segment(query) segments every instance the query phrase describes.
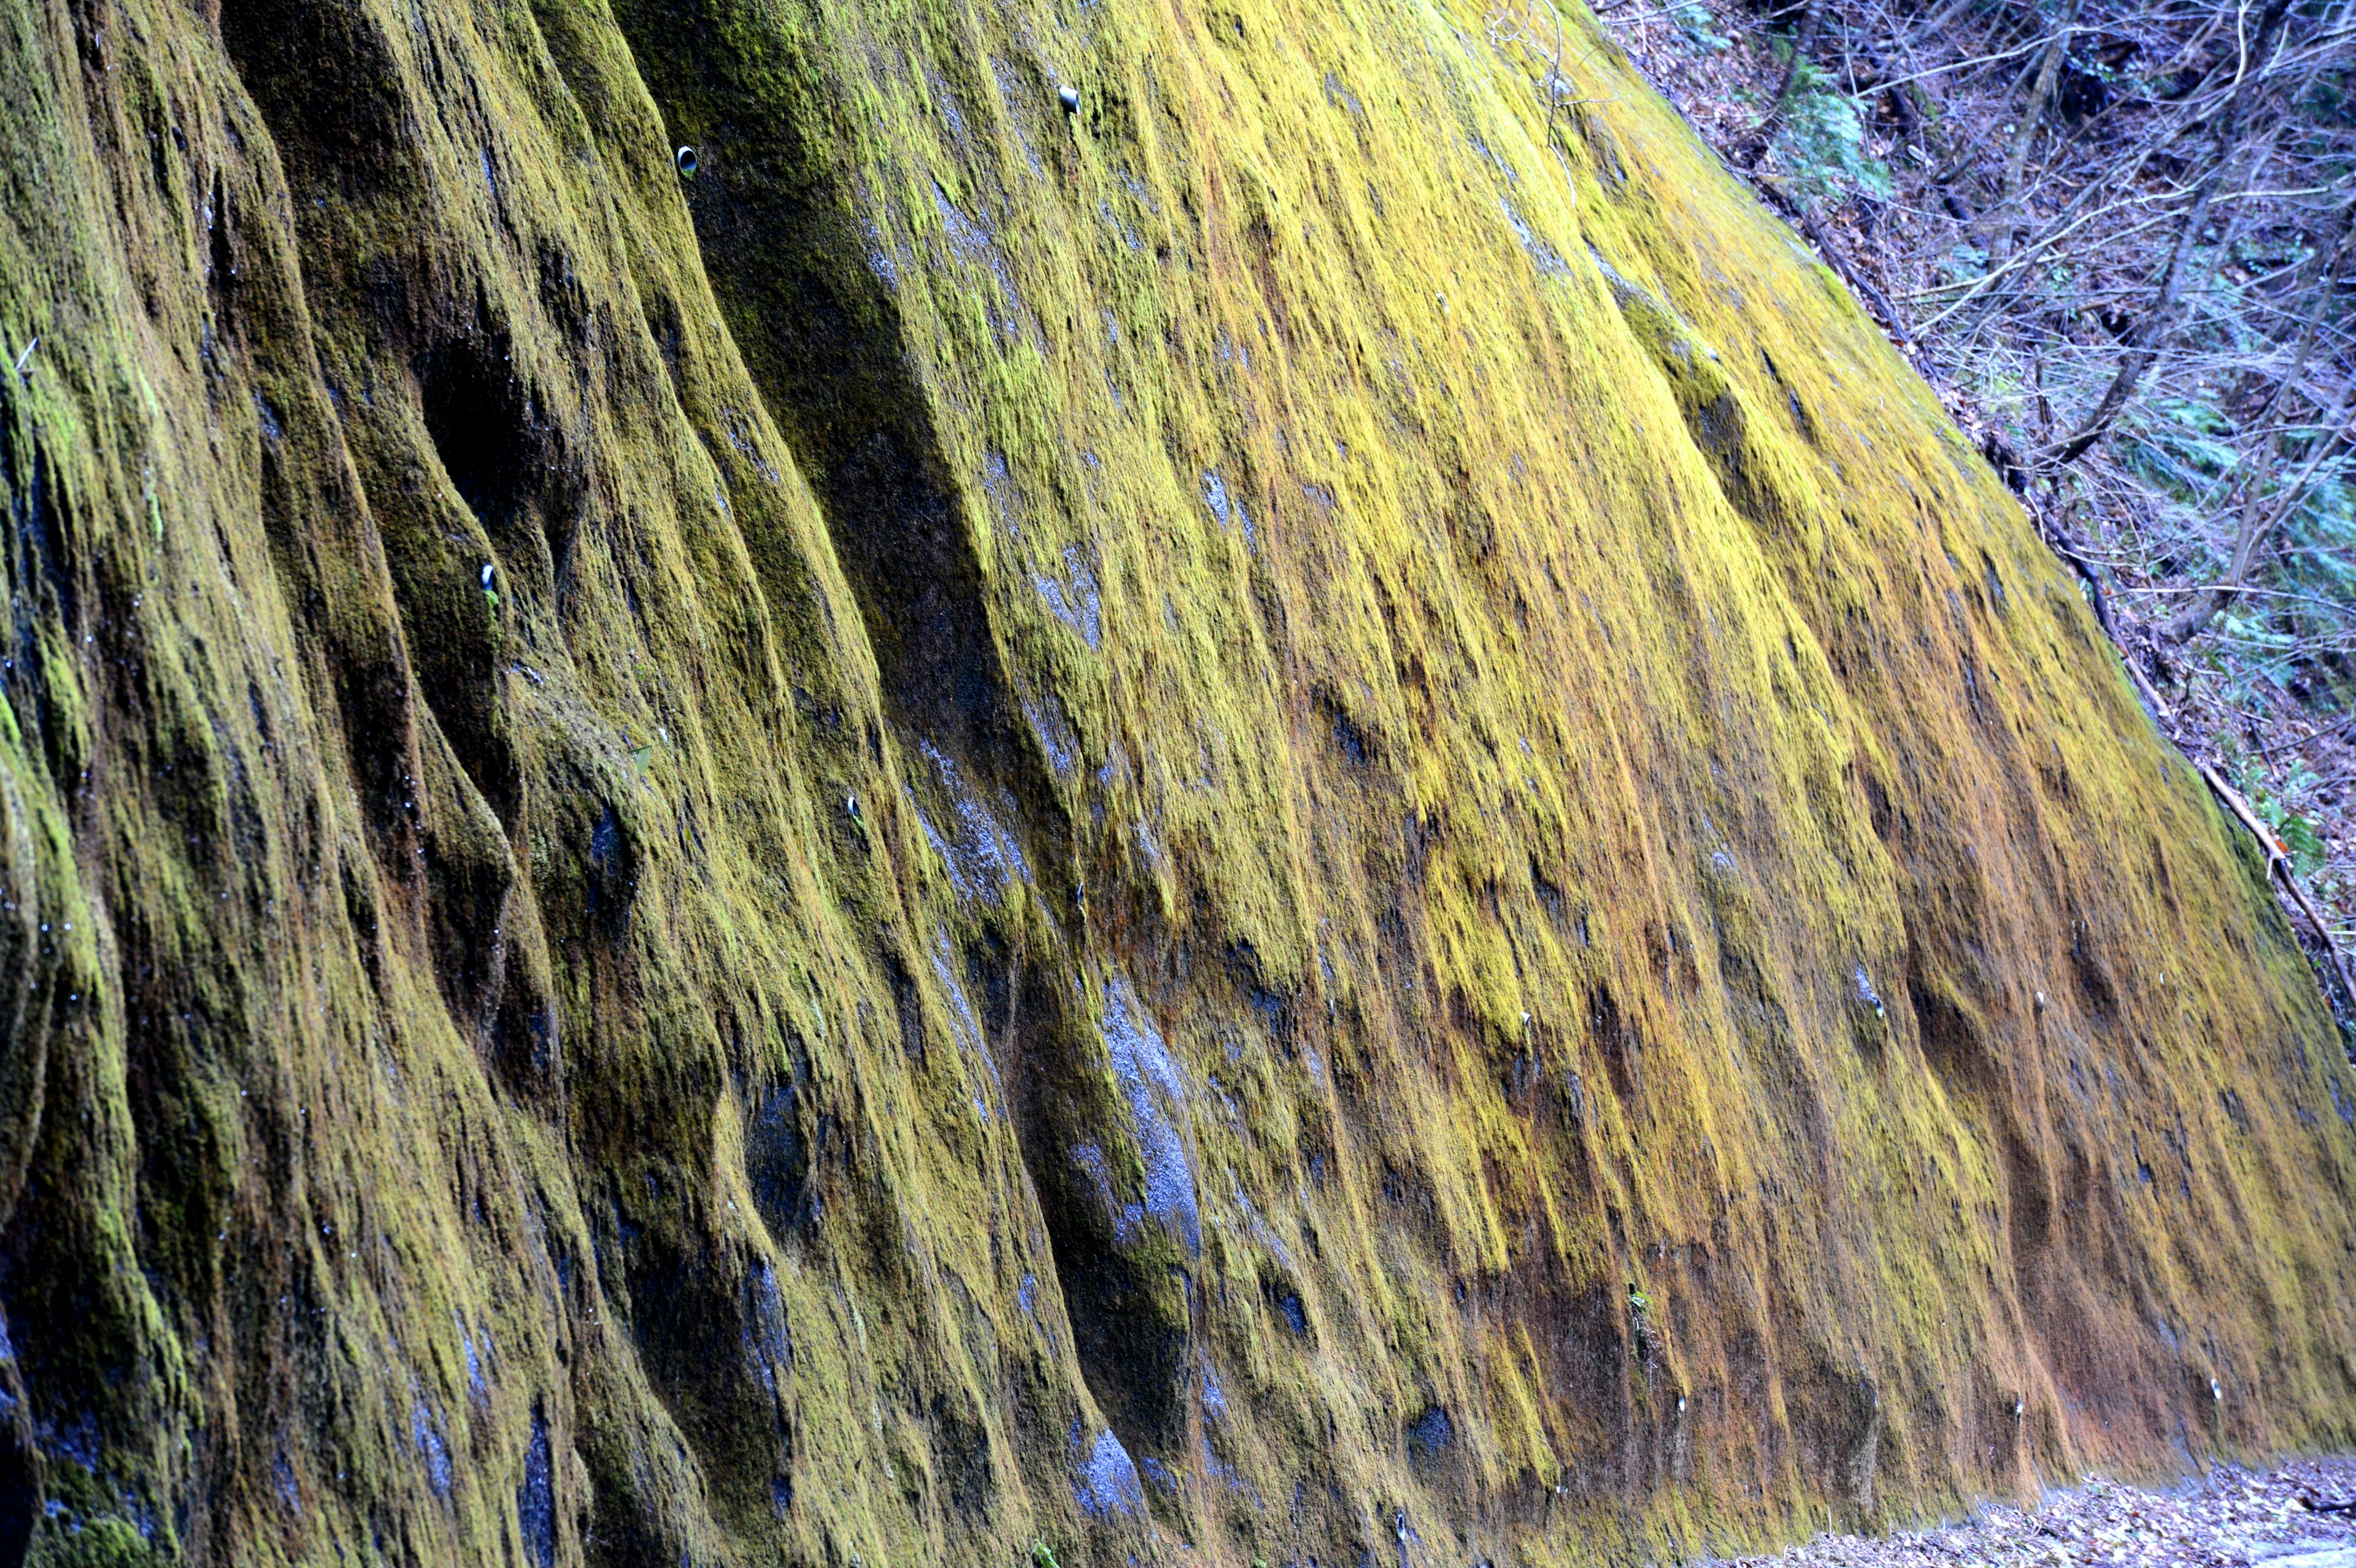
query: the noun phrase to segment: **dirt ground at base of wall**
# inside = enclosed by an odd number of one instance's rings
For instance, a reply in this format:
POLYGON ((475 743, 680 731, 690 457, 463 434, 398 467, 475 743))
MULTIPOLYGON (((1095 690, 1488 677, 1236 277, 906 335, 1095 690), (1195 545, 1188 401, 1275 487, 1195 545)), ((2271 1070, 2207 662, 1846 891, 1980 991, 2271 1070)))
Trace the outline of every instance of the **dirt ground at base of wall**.
POLYGON ((2356 1455, 2295 1461, 2265 1471, 2224 1466, 2169 1490, 2147 1490, 2091 1477, 2078 1488, 2055 1492, 2034 1512, 1991 1506, 1952 1526, 1876 1538, 1825 1535, 1779 1556, 1733 1559, 1735 1564, 1794 1568, 1924 1568, 1933 1564, 2178 1564, 2211 1568, 2356 1568, 2356 1455))

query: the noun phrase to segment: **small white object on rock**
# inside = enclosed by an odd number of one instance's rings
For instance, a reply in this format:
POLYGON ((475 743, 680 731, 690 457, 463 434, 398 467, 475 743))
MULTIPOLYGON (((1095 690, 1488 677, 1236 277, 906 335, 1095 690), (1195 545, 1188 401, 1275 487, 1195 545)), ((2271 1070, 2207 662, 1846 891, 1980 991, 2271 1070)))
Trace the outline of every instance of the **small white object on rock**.
POLYGON ((676 149, 674 155, 675 167, 681 176, 691 177, 698 172, 700 162, 696 150, 691 145, 682 144, 676 149))
POLYGON ((1068 115, 1076 115, 1080 103, 1080 96, 1077 89, 1070 85, 1065 85, 1058 90, 1058 100, 1065 112, 1068 115))

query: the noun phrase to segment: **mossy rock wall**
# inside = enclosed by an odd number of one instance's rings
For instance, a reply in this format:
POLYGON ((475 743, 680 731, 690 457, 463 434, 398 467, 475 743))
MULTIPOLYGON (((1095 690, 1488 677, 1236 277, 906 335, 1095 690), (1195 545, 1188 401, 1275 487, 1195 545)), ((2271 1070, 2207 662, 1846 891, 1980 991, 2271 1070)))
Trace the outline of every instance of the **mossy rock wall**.
POLYGON ((2140 1476, 2356 1435, 2356 1083, 2260 863, 2148 724, 2079 596, 1922 385, 1825 271, 1716 166, 1582 12, 1566 23, 1570 98, 1548 119, 1531 62, 1491 45, 1476 0, 27 0, 0 7, 0 1563, 1019 1563, 1567 1564, 1708 1552, 1934 1513, 2102 1467, 2140 1476))

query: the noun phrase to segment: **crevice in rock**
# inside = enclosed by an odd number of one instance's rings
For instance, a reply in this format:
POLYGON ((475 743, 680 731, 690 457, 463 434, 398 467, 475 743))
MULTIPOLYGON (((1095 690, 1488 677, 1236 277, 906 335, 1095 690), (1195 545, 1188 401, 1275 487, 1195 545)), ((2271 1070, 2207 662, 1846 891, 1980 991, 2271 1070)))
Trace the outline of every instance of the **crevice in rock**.
MULTIPOLYGON (((1192 1256, 1166 1224, 1141 1224, 1131 1119, 1092 1022, 1070 1003, 1070 977, 1043 932, 1017 939, 1001 892, 1008 880, 1043 881, 1052 911, 1075 901, 1070 827, 1042 741, 1023 718, 1012 673, 997 640, 964 492, 907 345, 893 269, 875 265, 830 153, 807 136, 827 115, 815 101, 778 109, 778 82, 821 80, 768 61, 754 85, 723 40, 732 35, 725 0, 675 6, 627 0, 616 12, 674 144, 695 144, 702 165, 687 194, 709 280, 765 405, 813 489, 878 663, 887 719, 904 741, 910 786, 981 933, 977 980, 1025 1164, 1041 1207, 1085 1379, 1122 1444, 1183 1464, 1191 1366, 1192 1256)), ((912 965, 886 957, 907 1057, 919 1058, 925 1039, 912 965)))
POLYGON ((421 414, 437 455, 453 486, 487 537, 494 559, 455 561, 459 584, 428 581, 450 575, 450 566, 435 571, 441 551, 426 546, 408 573, 402 607, 423 692, 461 764, 505 827, 512 830, 520 806, 521 778, 498 694, 498 594, 514 591, 500 567, 532 550, 517 549, 526 513, 535 508, 531 475, 542 466, 531 433, 528 396, 506 364, 510 355, 501 333, 468 332, 455 336, 423 357, 418 369, 421 414))
POLYGON ((1184 1453, 1192 1350, 1192 1256, 1148 1190, 1153 1161, 1133 1133, 1133 1112, 1119 1093, 1118 1071, 1088 1018, 1071 1009, 1048 970, 1033 966, 1019 974, 1019 1022, 1012 1040, 1015 1073, 1009 1085, 1017 1138, 1038 1202, 1084 1381, 1120 1441, 1141 1453, 1176 1463, 1184 1453))
POLYGON ((393 46, 365 5, 319 5, 307 0, 229 0, 220 10, 221 40, 247 91, 262 112, 294 193, 304 198, 331 189, 351 199, 367 199, 408 178, 414 143, 403 101, 404 78, 393 46))
POLYGON ((791 72, 765 68, 758 89, 738 76, 724 0, 672 7, 635 0, 616 14, 674 141, 696 144, 703 165, 688 194, 697 237, 714 293, 766 406, 814 490, 879 664, 888 714, 905 737, 935 746, 966 773, 984 798, 1011 797, 1021 815, 1015 829, 1033 850, 1052 847, 1055 880, 1068 884, 1068 831, 1042 747, 1022 719, 1012 679, 991 626, 982 569, 968 528, 964 493, 908 353, 894 284, 872 265, 828 150, 809 141, 805 126, 824 122, 818 103, 780 114, 772 96, 791 72))

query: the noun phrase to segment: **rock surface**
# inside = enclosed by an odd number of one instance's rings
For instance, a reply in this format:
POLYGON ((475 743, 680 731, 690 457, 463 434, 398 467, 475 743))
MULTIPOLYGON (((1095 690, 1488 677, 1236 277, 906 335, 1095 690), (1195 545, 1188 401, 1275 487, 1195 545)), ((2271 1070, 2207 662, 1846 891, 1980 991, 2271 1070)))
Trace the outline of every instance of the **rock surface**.
POLYGON ((2356 1440, 2356 1082, 2250 846, 2155 736, 2074 590, 1930 396, 1821 266, 1735 188, 1583 17, 1570 21, 1579 101, 1551 113, 1470 4, 1096 0, 18 0, 1 18, 0 390, 0 1563, 1554 1563, 1719 1552, 2032 1492, 2050 1477, 2191 1469, 2214 1455, 2356 1440))

